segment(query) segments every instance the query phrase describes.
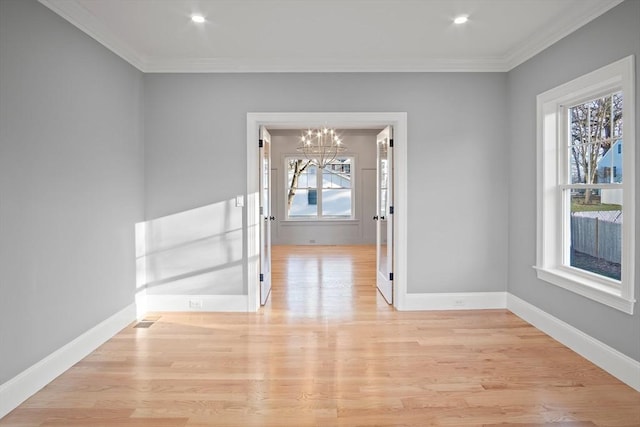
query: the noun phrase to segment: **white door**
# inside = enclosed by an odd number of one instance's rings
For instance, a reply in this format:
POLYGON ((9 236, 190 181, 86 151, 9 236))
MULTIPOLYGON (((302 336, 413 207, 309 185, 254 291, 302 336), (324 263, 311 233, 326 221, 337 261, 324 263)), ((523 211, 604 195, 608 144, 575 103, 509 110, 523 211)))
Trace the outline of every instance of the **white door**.
MULTIPOLYGON (((359 170, 360 174, 359 178, 361 191, 361 212, 365 212, 368 218, 372 215, 377 215, 377 188, 376 184, 377 176, 377 168, 366 168, 359 170)), ((365 244, 376 244, 377 221, 364 221, 363 225, 362 242, 365 244)))
POLYGON ((392 129, 390 125, 377 135, 377 212, 373 219, 377 222, 376 233, 376 247, 377 259, 376 263, 377 273, 377 288, 388 303, 393 305, 393 179, 393 140, 392 129))
POLYGON ((259 203, 260 217, 260 304, 264 306, 270 294, 271 286, 271 222, 275 219, 271 213, 271 175, 270 152, 270 135, 265 127, 260 127, 259 143, 260 151, 260 181, 259 185, 260 191, 259 203))

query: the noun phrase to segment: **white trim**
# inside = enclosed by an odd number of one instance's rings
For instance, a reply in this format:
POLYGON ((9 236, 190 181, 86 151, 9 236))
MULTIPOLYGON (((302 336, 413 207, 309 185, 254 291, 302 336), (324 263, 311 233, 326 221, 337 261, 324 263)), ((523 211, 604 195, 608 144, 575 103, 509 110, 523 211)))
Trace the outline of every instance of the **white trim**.
POLYGON ((136 319, 136 309, 135 304, 131 304, 89 330, 6 382, 0 385, 0 418, 3 417, 45 386, 85 357, 136 319))
POLYGON ((184 312, 188 311, 205 312, 247 312, 247 295, 151 295, 147 294, 146 298, 147 310, 151 312, 184 312))
POLYGON ((367 129, 382 128, 389 125, 394 126, 394 175, 395 179, 394 190, 395 211, 394 216, 395 225, 394 244, 394 306, 402 311, 407 287, 407 188, 408 184, 407 171, 407 112, 377 112, 367 113, 363 112, 345 113, 334 112, 314 113, 297 112, 269 113, 247 113, 247 205, 245 223, 247 229, 245 246, 247 250, 246 256, 248 261, 247 271, 248 311, 255 311, 259 309, 259 269, 258 262, 260 253, 259 234, 252 232, 259 223, 259 212, 257 204, 249 203, 255 198, 258 191, 258 151, 257 146, 258 130, 261 125, 283 128, 295 128, 329 126, 342 129, 367 129))
POLYGON ((471 59, 467 58, 402 58, 386 59, 364 58, 329 58, 309 59, 302 61, 298 58, 209 58, 167 59, 147 58, 119 37, 117 33, 108 28, 76 0, 38 0, 43 4, 143 72, 150 73, 180 73, 191 72, 195 73, 210 72, 220 73, 275 72, 507 72, 526 61, 574 31, 621 3, 624 0, 601 0, 590 9, 580 16, 561 19, 520 46, 502 56, 471 59))
POLYGON ((437 310, 464 310, 487 309, 505 309, 507 306, 507 292, 462 292, 460 293, 407 293, 405 302, 402 309, 408 311, 437 310))
POLYGON ((323 219, 314 218, 308 219, 284 219, 279 221, 280 226, 299 226, 301 225, 326 226, 342 225, 349 226, 358 226, 361 220, 356 218, 350 219, 334 217, 323 217, 323 219))
POLYGON ((137 319, 142 319, 148 311, 147 304, 147 271, 148 267, 147 262, 147 256, 146 256, 148 245, 149 225, 148 221, 135 223, 136 266, 136 285, 135 302, 137 310, 137 319))
POLYGON ((551 283, 585 297, 622 311, 628 314, 633 314, 635 299, 628 299, 620 296, 619 290, 604 284, 600 281, 590 280, 577 274, 572 274, 560 269, 549 269, 539 268, 534 266, 538 279, 551 283))
POLYGON ((506 61, 501 58, 487 58, 474 59, 460 58, 399 58, 395 59, 369 58, 323 58, 316 60, 310 57, 304 60, 284 58, 196 58, 185 60, 161 59, 150 61, 142 71, 149 73, 271 73, 277 72, 306 73, 326 72, 331 73, 402 72, 505 72, 509 71, 506 61))
MULTIPOLYGON (((629 314, 633 314, 635 299, 635 159, 635 57, 631 55, 537 95, 537 203, 536 268, 537 278, 629 314), (569 236, 567 221, 564 216, 567 208, 568 200, 563 199, 562 190, 566 186, 567 163, 563 161, 566 148, 563 144, 566 133, 565 113, 567 106, 622 89, 625 98, 624 115, 633 119, 625 122, 624 134, 625 152, 623 161, 624 182, 616 185, 623 188, 623 209, 624 221, 622 225, 623 244, 622 251, 622 273, 620 282, 597 275, 584 273, 563 265, 563 256, 568 252, 564 242, 569 236)), ((599 183, 589 186, 599 188, 599 183)))
POLYGON ((512 294, 507 295, 507 308, 513 313, 590 361, 636 390, 640 392, 640 362, 629 357, 585 333, 512 294))
POLYGON ((579 17, 562 17, 551 26, 547 25, 544 32, 540 32, 538 36, 525 41, 522 45, 518 46, 502 58, 504 65, 505 71, 509 71, 548 48, 565 37, 624 1, 625 0, 602 0, 594 4, 591 9, 586 11, 579 17))

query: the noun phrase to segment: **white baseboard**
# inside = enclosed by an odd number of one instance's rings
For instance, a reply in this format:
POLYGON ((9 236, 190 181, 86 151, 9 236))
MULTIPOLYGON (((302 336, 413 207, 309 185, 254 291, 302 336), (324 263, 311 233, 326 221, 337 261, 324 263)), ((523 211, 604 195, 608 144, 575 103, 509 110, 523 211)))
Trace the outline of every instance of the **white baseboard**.
POLYGON ((517 297, 508 293, 507 308, 516 315, 558 341, 617 378, 636 390, 640 392, 640 363, 570 325, 517 297))
POLYGON ((502 309, 506 308, 507 292, 474 292, 472 293, 419 293, 413 294, 409 293, 405 295, 402 311, 437 310, 454 310, 477 309, 502 309))
POLYGON ((152 295, 146 294, 146 309, 151 312, 162 311, 170 312, 181 311, 220 312, 248 312, 248 295, 152 295))
POLYGON ((77 363, 136 319, 136 304, 131 304, 46 357, 8 381, 0 385, 0 419, 57 377, 77 363))

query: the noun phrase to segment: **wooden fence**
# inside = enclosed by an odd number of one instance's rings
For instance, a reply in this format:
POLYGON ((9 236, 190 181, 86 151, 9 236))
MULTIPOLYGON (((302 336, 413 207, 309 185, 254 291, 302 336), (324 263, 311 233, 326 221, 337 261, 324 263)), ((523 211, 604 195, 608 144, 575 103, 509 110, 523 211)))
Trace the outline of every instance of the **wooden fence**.
POLYGON ((605 260, 616 263, 621 263, 622 241, 622 224, 619 222, 611 222, 589 217, 571 216, 571 243, 574 250, 605 260))

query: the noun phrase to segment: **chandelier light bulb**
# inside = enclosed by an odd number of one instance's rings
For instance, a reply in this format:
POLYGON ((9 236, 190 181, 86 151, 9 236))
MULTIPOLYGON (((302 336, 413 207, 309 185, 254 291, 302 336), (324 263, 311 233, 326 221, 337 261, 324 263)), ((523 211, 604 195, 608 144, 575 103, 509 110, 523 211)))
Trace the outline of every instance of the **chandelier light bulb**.
POLYGON ((309 129, 303 132, 297 150, 302 153, 312 163, 322 169, 333 162, 337 158, 338 154, 344 152, 346 148, 339 137, 338 133, 333 129, 326 127, 315 129, 309 129))

